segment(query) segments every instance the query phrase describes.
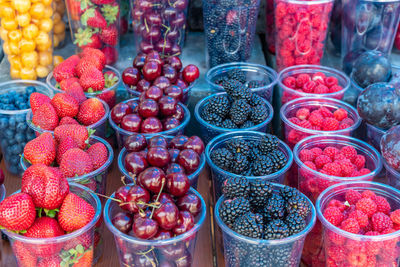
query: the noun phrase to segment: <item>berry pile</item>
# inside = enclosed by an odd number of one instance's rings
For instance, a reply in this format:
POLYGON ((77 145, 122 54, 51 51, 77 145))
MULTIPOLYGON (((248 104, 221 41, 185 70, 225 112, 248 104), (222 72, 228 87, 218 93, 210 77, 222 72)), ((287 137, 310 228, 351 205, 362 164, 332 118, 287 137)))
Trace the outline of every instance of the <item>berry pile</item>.
MULTIPOLYGON (((297 190, 284 185, 278 190, 274 190, 273 185, 266 181, 262 180, 258 180, 250 182, 245 177, 235 177, 225 180, 222 189, 225 199, 219 208, 219 213, 222 220, 230 229, 237 233, 251 238, 271 240, 283 239, 296 234, 304 230, 307 225, 307 218, 311 211, 311 205, 307 199, 297 190)), ((250 250, 246 247, 250 244, 237 240, 233 239, 225 246, 228 248, 226 252, 229 266, 250 266, 249 263, 255 260, 253 254, 257 252, 259 257, 254 266, 287 266, 296 266, 296 264, 292 265, 286 265, 289 262, 293 263, 298 261, 300 254, 292 253, 295 249, 293 243, 279 253, 274 250, 269 251, 260 243, 258 247, 254 246, 255 251, 250 250), (232 261, 242 261, 247 262, 247 265, 242 262, 235 265, 232 261), (284 265, 276 265, 280 262, 285 262, 284 265), (260 252, 265 249, 265 253, 260 252)), ((268 245, 268 248, 275 247, 272 245, 268 245)))
POLYGON ((211 153, 211 159, 214 164, 224 170, 235 174, 239 174, 247 176, 261 176, 273 174, 283 168, 287 162, 287 157, 279 148, 279 139, 272 135, 267 134, 258 140, 233 139, 227 142, 225 146, 214 150, 211 153))
MULTIPOLYGON (((360 235, 369 236, 376 236, 390 234, 400 229, 400 209, 394 209, 385 197, 376 194, 370 190, 357 191, 349 188, 345 193, 344 200, 340 199, 332 199, 325 208, 323 215, 329 223, 347 232, 360 235)), ((357 239, 351 239, 329 230, 325 232, 324 242, 327 258, 327 262, 336 266, 351 266, 358 265, 362 262, 366 266, 397 266, 400 248, 397 237, 383 241, 372 241, 357 239)))
POLYGON ((197 170, 200 164, 200 156, 204 150, 204 144, 200 138, 196 136, 188 137, 183 135, 179 135, 173 138, 169 142, 162 136, 156 136, 151 138, 147 141, 143 135, 139 134, 134 134, 125 139, 124 146, 129 153, 124 157, 124 168, 129 172, 130 176, 137 177, 145 176, 149 173, 155 172, 155 170, 166 175, 173 173, 181 173, 186 175, 190 175, 197 170))

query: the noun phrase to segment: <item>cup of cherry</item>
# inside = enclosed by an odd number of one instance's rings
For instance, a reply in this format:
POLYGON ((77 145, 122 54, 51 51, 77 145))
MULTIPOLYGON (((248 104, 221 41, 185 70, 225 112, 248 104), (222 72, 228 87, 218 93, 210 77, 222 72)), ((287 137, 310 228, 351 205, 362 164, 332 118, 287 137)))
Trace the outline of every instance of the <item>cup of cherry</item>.
POLYGON ((197 136, 188 137, 183 135, 174 136, 154 136, 146 140, 145 136, 141 134, 133 134, 124 141, 124 147, 121 151, 118 158, 118 167, 129 183, 133 182, 136 177, 146 176, 156 172, 165 177, 171 173, 181 173, 187 175, 192 187, 197 188, 197 183, 199 175, 205 166, 204 145, 203 141, 197 136))

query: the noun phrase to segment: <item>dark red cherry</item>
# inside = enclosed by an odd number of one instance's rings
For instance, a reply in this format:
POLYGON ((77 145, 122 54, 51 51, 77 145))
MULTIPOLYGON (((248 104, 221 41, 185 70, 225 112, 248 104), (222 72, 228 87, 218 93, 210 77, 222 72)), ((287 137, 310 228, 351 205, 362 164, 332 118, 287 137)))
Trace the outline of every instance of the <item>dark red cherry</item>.
POLYGON ((140 69, 144 66, 145 61, 146 57, 146 54, 142 53, 138 53, 134 59, 133 62, 133 67, 140 69))
POLYGON ((143 79, 139 81, 136 87, 136 90, 139 92, 143 92, 149 89, 151 85, 152 84, 148 81, 144 79, 143 79))
MULTIPOLYGON (((139 238, 145 239, 149 239, 153 237, 157 234, 158 229, 158 225, 156 221, 152 219, 144 217, 139 217, 135 218, 134 223, 132 229, 135 235, 139 238)), ((141 266, 143 265, 139 265, 137 266, 141 266)))
POLYGON ((137 213, 139 210, 139 208, 143 208, 145 205, 137 202, 141 202, 146 203, 150 201, 150 196, 149 192, 142 187, 138 185, 133 185, 135 186, 131 186, 130 190, 129 190, 125 200, 126 204, 119 206, 123 209, 133 213, 137 213))
POLYGON ((178 259, 184 255, 186 248, 184 244, 184 242, 179 242, 177 243, 164 246, 161 247, 160 250, 161 253, 164 257, 165 258, 169 260, 174 261, 178 259))
POLYGON ((176 111, 177 101, 173 98, 169 96, 164 96, 159 100, 158 104, 159 102, 160 113, 164 116, 170 116, 176 113, 176 111))
POLYGON ((144 14, 144 11, 138 8, 135 8, 132 13, 132 16, 133 20, 140 21, 144 14))
POLYGON ((176 107, 176 111, 175 114, 174 114, 171 116, 177 119, 180 121, 182 121, 184 118, 185 114, 184 110, 181 105, 177 105, 176 107))
POLYGON ((115 227, 120 231, 124 233, 128 233, 132 228, 132 216, 129 214, 125 212, 119 212, 113 217, 112 222, 115 227))
POLYGON ((144 53, 146 54, 149 53, 154 50, 154 46, 150 43, 146 42, 147 41, 142 40, 139 45, 139 50, 144 53))
POLYGON ((141 117, 136 114, 129 114, 125 116, 124 116, 121 122, 121 128, 127 131, 134 132, 139 132, 139 131, 141 128, 141 117))
POLYGON ((125 103, 131 108, 132 112, 133 113, 137 113, 138 111, 139 102, 135 100, 130 100, 125 103))
POLYGON ((155 44, 155 50, 164 55, 165 54, 170 54, 172 50, 172 43, 168 40, 163 40, 163 39, 159 41, 155 44))
POLYGON ((186 171, 186 173, 190 174, 197 170, 200 164, 200 158, 199 156, 194 150, 190 149, 185 149, 181 151, 178 157, 178 162, 186 171))
POLYGON ((156 235, 151 239, 156 240, 164 240, 169 239, 173 237, 173 235, 170 231, 161 229, 160 228, 156 235))
POLYGON ((141 10, 145 12, 147 12, 151 11, 152 7, 152 5, 151 1, 141 0, 142 1, 138 1, 138 3, 137 7, 141 10))
POLYGON ((165 95, 172 97, 177 100, 177 101, 182 102, 183 94, 183 90, 179 87, 175 85, 172 85, 168 87, 164 90, 165 95))
POLYGON ((178 267, 191 267, 192 265, 192 257, 190 253, 186 250, 185 255, 186 256, 181 257, 175 261, 175 266, 178 267))
POLYGON ((158 115, 159 111, 159 107, 156 101, 152 99, 145 99, 139 103, 139 107, 138 111, 140 116, 144 118, 152 117, 156 117, 158 115))
POLYGON ((157 133, 162 131, 163 127, 159 119, 158 119, 154 117, 149 117, 144 120, 141 125, 141 132, 144 133, 157 133))
POLYGON ((186 89, 188 86, 188 84, 184 81, 180 79, 178 79, 175 85, 181 88, 182 89, 186 89))
POLYGON ((3 184, 5 180, 5 176, 3 171, 4 170, 0 169, 0 185, 2 185, 3 184))
POLYGON ((134 264, 131 266, 149 267, 153 267, 158 265, 158 262, 155 254, 153 253, 140 253, 142 254, 135 255, 134 264))
POLYGON ((173 202, 167 202, 163 204, 162 203, 161 207, 156 209, 154 213, 153 217, 158 223, 159 227, 160 227, 166 230, 170 230, 175 227, 177 223, 179 210, 173 202))
POLYGON ((172 6, 178 10, 181 11, 185 11, 185 9, 186 9, 188 5, 188 1, 186 0, 172 0, 171 3, 172 1, 172 6))
POLYGON ((176 56, 180 55, 181 53, 181 47, 177 44, 175 43, 172 45, 171 52, 170 54, 176 56))
POLYGON ((175 148, 180 150, 184 149, 184 144, 190 139, 187 136, 183 135, 178 135, 171 139, 169 146, 172 148, 175 148))
POLYGON ((183 145, 184 149, 190 149, 194 150, 197 154, 201 155, 204 151, 204 144, 202 140, 197 136, 193 136, 188 139, 188 141, 183 145))
POLYGON ((166 187, 169 193, 173 195, 174 196, 181 196, 185 195, 188 191, 190 187, 190 182, 188 178, 185 174, 179 173, 172 173, 167 175, 166 179, 167 179, 166 187))
MULTIPOLYGON (((171 195, 166 193, 161 193, 159 197, 157 203, 158 202, 162 204, 167 203, 165 202, 170 202, 174 203, 174 201, 171 195)), ((159 196, 155 194, 154 196, 153 194, 152 201, 155 202, 156 202, 157 196, 159 196)))
POLYGON ((183 12, 179 12, 181 13, 178 13, 175 19, 170 22, 170 25, 174 28, 181 28, 185 25, 186 21, 186 18, 184 13, 183 12))
POLYGON ((166 171, 166 173, 167 175, 173 173, 180 173, 185 174, 185 172, 184 168, 179 165, 180 164, 175 163, 171 163, 168 167, 166 171))
POLYGON ((168 151, 167 148, 163 147, 155 146, 157 147, 151 147, 148 149, 147 158, 148 162, 153 166, 159 167, 161 168, 168 165, 170 161, 170 156, 168 151))
POLYGON ((175 148, 171 148, 170 150, 169 148, 170 159, 172 160, 169 160, 173 163, 176 163, 180 152, 180 150, 175 148))
POLYGON ((144 27, 141 34, 144 41, 145 41, 149 43, 154 43, 161 39, 161 31, 159 27, 155 27, 149 28, 144 27))
POLYGON ((162 24, 162 19, 160 14, 158 13, 149 13, 144 16, 145 21, 145 25, 146 24, 149 26, 161 26, 162 24))
POLYGON ((113 109, 111 111, 111 115, 110 113, 111 118, 116 124, 120 124, 122 120, 123 117, 128 114, 132 113, 132 109, 125 103, 120 103, 116 105, 115 105, 113 109))
POLYGON ((128 172, 136 175, 140 173, 145 170, 148 166, 147 160, 138 152, 132 152, 128 154, 127 154, 124 161, 125 165, 124 165, 128 172))
POLYGON ((115 193, 115 198, 122 201, 122 202, 126 202, 126 200, 128 193, 131 188, 131 186, 127 185, 123 186, 122 186, 117 189, 115 193))
POLYGON ((164 20, 169 21, 171 21, 177 17, 177 13, 178 13, 176 9, 172 7, 167 7, 167 9, 166 7, 162 13, 162 16, 164 20))
POLYGON ((165 131, 169 130, 174 129, 180 125, 180 121, 177 119, 173 117, 169 117, 165 119, 163 123, 164 129, 165 131))
POLYGON ((165 90, 165 88, 169 87, 171 84, 168 78, 164 77, 165 76, 161 76, 155 79, 157 80, 154 80, 153 85, 158 87, 163 90, 165 90))
POLYGON ((146 189, 154 193, 159 193, 161 189, 163 182, 165 185, 166 181, 166 177, 165 174, 160 168, 154 167, 150 167, 145 170, 139 174, 138 179, 138 183, 141 185, 146 189))
POLYGON ((174 228, 173 231, 176 235, 180 235, 188 231, 194 227, 194 218, 192 214, 190 212, 186 211, 180 211, 178 216, 178 220, 177 224, 174 228))
POLYGON ((171 31, 167 32, 165 37, 166 37, 169 42, 173 43, 177 42, 180 36, 180 32, 179 29, 172 29, 171 31))
POLYGON ((148 142, 150 148, 151 147, 162 147, 167 148, 168 146, 167 140, 162 136, 155 136, 151 138, 150 138, 148 142))
POLYGON ((147 147, 147 143, 146 139, 143 135, 139 134, 132 134, 126 138, 124 142, 124 146, 128 152, 138 152, 145 149, 147 147))
POLYGON ((191 64, 189 65, 188 65, 184 68, 182 73, 184 81, 188 83, 192 83, 193 82, 197 79, 199 78, 199 71, 198 67, 192 64, 191 64))
POLYGON ((125 69, 122 74, 122 79, 124 83, 125 84, 131 87, 136 86, 136 85, 140 79, 140 72, 137 68, 133 67, 129 67, 125 69))
POLYGON ((164 64, 163 60, 162 59, 160 54, 156 51, 153 51, 147 54, 145 63, 152 61, 156 62, 157 63, 162 67, 164 64))
POLYGON ((144 92, 143 93, 145 98, 148 99, 152 99, 158 102, 164 94, 163 90, 156 86, 151 86, 149 89, 144 92))
POLYGON ((149 81, 153 81, 154 80, 161 75, 162 69, 161 70, 161 65, 155 61, 147 61, 143 67, 142 72, 145 79, 149 81))
POLYGON ((173 84, 177 81, 178 77, 178 74, 175 68, 170 65, 164 65, 163 68, 163 76, 164 76, 169 79, 172 84, 173 84))
POLYGON ((182 63, 179 57, 175 56, 170 56, 172 57, 167 58, 166 62, 170 65, 175 68, 178 73, 182 68, 182 63))
POLYGON ((175 264, 168 261, 162 260, 164 261, 161 261, 158 267, 176 267, 176 266, 175 264))
POLYGON ((201 202, 200 198, 197 195, 189 193, 179 198, 177 202, 177 207, 178 205, 179 210, 186 211, 190 212, 193 216, 197 216, 201 211, 201 202))

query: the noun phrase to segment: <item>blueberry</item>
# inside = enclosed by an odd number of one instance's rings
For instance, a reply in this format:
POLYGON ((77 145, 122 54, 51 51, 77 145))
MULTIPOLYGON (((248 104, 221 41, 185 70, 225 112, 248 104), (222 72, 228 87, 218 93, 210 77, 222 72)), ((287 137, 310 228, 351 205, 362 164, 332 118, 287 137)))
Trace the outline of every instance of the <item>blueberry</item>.
POLYGON ((1 118, 0 119, 0 130, 5 129, 6 129, 8 125, 8 121, 7 118, 3 117, 1 118))
POLYGON ((9 161, 10 163, 11 164, 17 167, 19 163, 20 160, 18 155, 16 156, 11 157, 9 161))
POLYGON ((16 144, 16 140, 13 138, 9 138, 8 141, 8 146, 12 146, 12 145, 16 144))
POLYGON ((10 172, 15 174, 18 173, 18 166, 11 165, 11 166, 8 167, 8 168, 10 172))
POLYGON ((36 137, 34 132, 33 131, 29 131, 29 133, 28 131, 26 135, 27 139, 26 137, 27 140, 31 140, 35 138, 36 137))
POLYGON ((26 114, 19 114, 15 116, 17 122, 25 122, 26 120, 26 114))
POLYGON ((11 154, 13 154, 17 155, 21 154, 23 149, 20 148, 22 147, 18 144, 14 144, 11 148, 10 150, 11 154))
POLYGON ((12 139, 14 135, 14 132, 12 130, 8 129, 7 128, 4 132, 4 137, 8 139, 12 139))
POLYGON ((15 139, 17 143, 21 143, 25 141, 25 135, 21 133, 17 133, 15 136, 15 139))
POLYGON ((5 139, 1 140, 1 144, 0 142, 2 148, 5 149, 8 144, 8 141, 5 139))
POLYGON ((36 92, 36 88, 33 86, 29 86, 24 90, 26 90, 26 94, 30 95, 31 94, 34 92, 36 92))
POLYGON ((23 103, 19 105, 18 108, 20 110, 28 109, 31 107, 28 105, 29 104, 23 103))
POLYGON ((20 122, 18 123, 16 128, 17 132, 25 132, 28 127, 26 123, 24 122, 20 122))
POLYGON ((8 124, 10 129, 15 129, 16 127, 16 120, 14 116, 13 116, 9 118, 8 124))

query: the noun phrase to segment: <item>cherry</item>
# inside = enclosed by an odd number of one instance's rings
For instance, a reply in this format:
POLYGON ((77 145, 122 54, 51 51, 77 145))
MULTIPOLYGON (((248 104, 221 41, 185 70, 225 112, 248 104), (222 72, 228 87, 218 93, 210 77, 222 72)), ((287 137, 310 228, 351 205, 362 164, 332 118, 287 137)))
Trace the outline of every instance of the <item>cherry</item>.
POLYGON ((182 121, 184 119, 185 113, 183 108, 179 105, 176 106, 176 110, 175 114, 174 114, 171 116, 179 120, 180 121, 182 121))
POLYGON ((146 59, 145 63, 146 62, 155 61, 157 63, 161 66, 165 65, 164 64, 164 63, 159 53, 155 51, 151 51, 151 52, 147 54, 146 59))
POLYGON ((143 74, 145 79, 149 81, 153 81, 154 80, 161 75, 162 69, 161 70, 161 65, 155 61, 149 61, 144 64, 142 71, 143 74))
POLYGON ((133 62, 132 66, 138 69, 141 69, 144 65, 146 57, 146 54, 142 53, 138 53, 134 59, 133 62))
POLYGON ((166 173, 167 175, 173 173, 180 173, 185 174, 185 172, 184 168, 179 165, 180 164, 175 163, 171 163, 168 167, 166 171, 166 173))
POLYGON ((132 113, 132 109, 125 103, 120 103, 116 105, 115 105, 113 109, 111 111, 111 118, 116 124, 120 124, 122 120, 123 117, 128 114, 132 113))
POLYGON ((173 43, 177 42, 179 37, 180 37, 180 33, 178 29, 174 29, 170 31, 165 35, 165 36, 169 42, 173 43))
POLYGON ((175 148, 180 150, 184 149, 184 144, 190 139, 187 136, 183 135, 178 135, 171 139, 169 146, 172 148, 175 148))
POLYGON ((138 152, 145 149, 147 147, 147 143, 146 139, 143 135, 139 134, 132 134, 126 138, 124 142, 124 146, 128 152, 138 152))
POLYGON ((163 182, 165 185, 166 181, 166 177, 165 174, 160 168, 154 167, 150 167, 141 172, 138 177, 138 183, 148 190, 154 193, 159 193, 162 187, 163 182))
POLYGON ((166 187, 168 191, 168 192, 174 196, 181 196, 185 195, 188 191, 190 187, 190 182, 188 178, 185 174, 181 173, 172 173, 167 175, 166 179, 167 179, 166 187))
POLYGON ((170 155, 167 149, 168 148, 162 147, 157 146, 155 147, 150 147, 147 154, 147 159, 149 163, 153 166, 160 167, 160 168, 166 166, 170 161, 170 155))
POLYGON ((132 226, 132 218, 128 213, 124 212, 119 212, 113 217, 112 222, 115 227, 120 231, 124 233, 128 233, 131 230, 132 226))
MULTIPOLYGON (((161 193, 158 200, 159 203, 163 204, 167 202, 171 202, 174 203, 174 201, 171 195, 166 193, 161 193)), ((152 200, 154 202, 156 202, 157 196, 158 195, 153 195, 152 200)))
POLYGON ((170 25, 174 28, 181 28, 185 25, 186 21, 186 18, 183 12, 179 12, 181 13, 178 13, 175 19, 170 22, 170 25))
POLYGON ((178 73, 182 68, 182 63, 179 57, 175 56, 170 56, 172 57, 167 58, 166 63, 170 65, 175 68, 178 73))
POLYGON ((177 204, 178 208, 183 211, 187 211, 191 213, 193 216, 197 216, 201 211, 201 201, 198 196, 194 194, 189 193, 183 196, 178 199, 177 204))
POLYGON ((136 89, 138 92, 142 92, 146 91, 151 87, 151 83, 148 81, 144 79, 143 79, 139 81, 136 87, 136 89))
POLYGON ((137 255, 136 254, 133 266, 148 267, 152 267, 157 266, 158 261, 157 260, 156 255, 153 253, 142 253, 137 255))
POLYGON ((139 103, 139 107, 138 111, 140 116, 144 118, 152 117, 156 117, 158 115, 159 111, 159 107, 156 101, 152 99, 145 99, 139 103))
POLYGON ((137 113, 138 111, 139 102, 135 100, 130 100, 125 103, 131 108, 132 112, 133 113, 137 113))
POLYGON ((175 266, 178 267, 191 267, 192 265, 192 258, 189 252, 186 249, 185 256, 181 257, 175 261, 175 266))
POLYGON ((144 11, 140 10, 142 9, 137 8, 133 10, 132 14, 133 20, 137 20, 137 21, 139 20, 140 21, 144 14, 144 11))
POLYGON ((184 244, 184 242, 180 242, 173 244, 164 246, 160 248, 160 251, 161 253, 166 259, 174 261, 182 257, 185 252, 186 248, 184 244))
POLYGON ((173 237, 173 235, 170 231, 161 229, 157 232, 157 234, 151 239, 156 240, 164 240, 169 239, 173 237))
POLYGON ((163 90, 164 90, 171 85, 170 80, 167 78, 163 76, 159 76, 161 77, 156 78, 156 80, 154 80, 153 85, 158 87, 163 90))
POLYGON ((181 54, 181 47, 177 44, 175 43, 172 45, 171 54, 176 56, 181 54))
MULTIPOLYGON (((135 218, 132 229, 135 235, 139 238, 145 239, 149 239, 153 237, 157 234, 158 229, 158 225, 156 221, 152 219, 144 217, 140 217, 135 218)), ((143 265, 139 265, 137 266, 141 266, 143 265)))
POLYGON ((145 27, 142 31, 141 34, 142 38, 147 42, 152 43, 157 42, 161 37, 161 31, 159 27, 153 27, 149 29, 145 27))
POLYGON ((157 133, 162 131, 163 127, 159 119, 158 119, 154 117, 149 117, 144 120, 141 125, 141 132, 144 133, 157 133))
POLYGON ((174 0, 176 1, 172 1, 172 6, 176 8, 176 9, 180 11, 184 11, 186 8, 188 4, 188 1, 184 0, 174 0))
POLYGON ((176 109, 177 103, 175 99, 169 96, 164 96, 158 101, 159 105, 160 111, 163 116, 170 116, 176 113, 176 109))
POLYGON ((175 68, 170 65, 164 65, 163 68, 163 75, 167 78, 169 79, 172 84, 176 82, 178 78, 178 74, 175 68))
POLYGON ((138 3, 137 7, 141 10, 145 12, 147 12, 151 11, 152 7, 152 3, 150 1, 142 0, 140 1, 138 1, 138 3))
POLYGON ((176 227, 174 227, 172 231, 177 235, 180 235, 188 231, 194 227, 194 218, 192 214, 190 212, 186 211, 180 211, 179 214, 177 223, 176 227))
POLYGON ((152 99, 158 102, 163 95, 163 90, 156 86, 151 86, 149 89, 144 92, 143 93, 145 98, 148 99, 152 99))
POLYGON ((188 86, 188 84, 182 80, 180 79, 179 78, 175 84, 177 86, 181 88, 182 89, 186 89, 188 86))
POLYGON ((129 67, 125 69, 122 74, 122 79, 124 83, 125 84, 131 87, 136 86, 136 85, 140 79, 140 72, 137 68, 133 67, 129 67))
POLYGON ((124 165, 128 172, 136 175, 140 173, 145 170, 148 166, 147 160, 141 154, 137 152, 132 152, 128 154, 127 154, 124 161, 125 165, 124 165))
POLYGON ((123 263, 129 266, 133 264, 134 256, 133 254, 129 253, 123 253, 122 258, 123 263))
POLYGON ((147 41, 142 40, 139 45, 139 50, 144 53, 146 54, 149 53, 154 50, 154 46, 150 43, 146 42, 147 41))
POLYGON ((129 211, 133 213, 137 213, 139 211, 139 207, 141 210, 144 206, 145 205, 137 202, 141 202, 146 203, 150 201, 150 196, 149 192, 142 187, 138 185, 133 185, 135 186, 131 186, 130 190, 129 190, 125 200, 126 201, 122 200, 124 202, 130 202, 119 206, 124 210, 125 210, 129 211))
POLYGON ((180 125, 180 121, 177 119, 173 117, 167 117, 169 118, 165 119, 164 124, 163 122, 164 130, 169 130, 174 129, 180 125))
POLYGON ((161 261, 158 267, 176 267, 176 266, 175 264, 168 261, 164 261, 166 260, 162 261, 161 261))
POLYGON ((149 143, 149 147, 162 147, 167 148, 168 146, 167 140, 162 136, 155 136, 151 138, 150 138, 148 142, 149 143))
POLYGON ((156 209, 154 213, 153 217, 157 222, 159 226, 160 227, 166 230, 170 230, 175 227, 177 223, 179 210, 173 202, 167 202, 163 204, 162 203, 161 207, 156 209))
POLYGON ((121 128, 127 131, 134 132, 139 132, 141 125, 141 118, 136 114, 128 114, 122 118, 121 124, 121 128))
POLYGON ((185 149, 181 151, 178 157, 178 162, 186 171, 186 173, 190 174, 197 170, 200 164, 200 158, 199 156, 194 150, 190 149, 185 149))
POLYGON ((162 24, 162 19, 160 14, 158 13, 147 13, 145 17, 145 23, 149 26, 161 26, 162 24))
POLYGON ((162 15, 163 19, 167 21, 171 21, 175 19, 177 17, 177 13, 178 13, 176 9, 172 7, 168 7, 163 10, 162 15))
POLYGON ((172 85, 168 87, 164 90, 165 95, 172 97, 178 101, 181 102, 183 97, 183 90, 179 87, 175 85, 172 85))
POLYGON ((127 185, 120 187, 116 190, 115 194, 115 198, 122 201, 122 202, 126 202, 126 199, 130 189, 131 189, 131 186, 127 185))
POLYGON ((173 149, 169 149, 170 159, 170 160, 172 163, 176 163, 180 152, 180 150, 175 148, 171 148, 173 149))
POLYGON ((184 68, 182 73, 184 81, 188 82, 186 83, 191 83, 195 81, 195 80, 199 78, 199 71, 198 67, 192 64, 188 65, 184 68))
POLYGON ((165 40, 161 39, 161 40, 157 42, 155 46, 155 51, 156 49, 159 53, 166 54, 170 54, 172 50, 172 44, 169 40, 165 40))
POLYGON ((193 136, 188 139, 188 141, 184 144, 183 148, 186 149, 190 149, 194 150, 197 154, 201 155, 204 151, 204 144, 202 140, 197 136, 193 136))

